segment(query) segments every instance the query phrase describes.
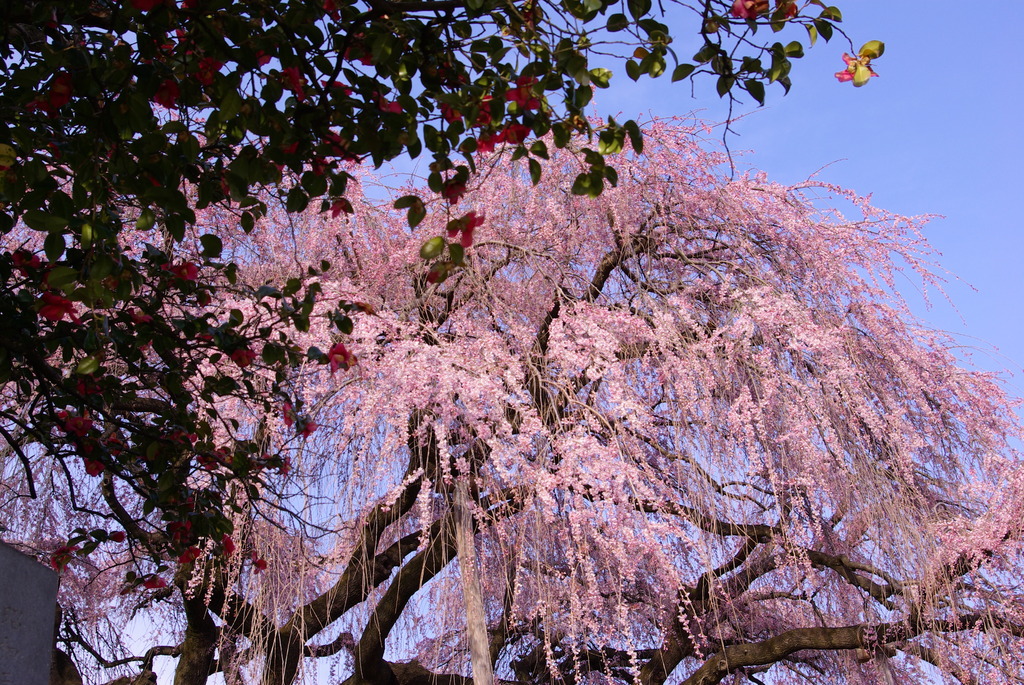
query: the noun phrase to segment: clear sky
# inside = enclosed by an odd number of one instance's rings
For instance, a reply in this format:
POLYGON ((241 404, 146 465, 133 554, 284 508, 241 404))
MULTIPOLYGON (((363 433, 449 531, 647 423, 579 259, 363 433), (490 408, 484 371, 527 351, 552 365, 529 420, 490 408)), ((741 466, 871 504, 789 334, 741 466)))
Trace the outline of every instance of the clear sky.
MULTIPOLYGON (((972 362, 983 369, 1013 371, 1010 387, 1013 394, 1024 397, 1024 322, 1021 317, 1024 281, 1024 222, 1020 205, 1024 200, 1019 167, 1024 159, 1024 73, 1015 62, 1024 58, 1017 46, 1024 44, 1024 4, 1007 2, 966 3, 942 0, 926 3, 897 0, 848 0, 837 3, 844 12, 843 26, 857 47, 874 38, 886 42, 886 54, 874 64, 880 76, 860 89, 836 81, 833 74, 844 66, 840 57, 849 46, 837 35, 828 45, 820 41, 793 68, 794 87, 786 97, 779 86, 770 87, 765 108, 745 105, 746 116, 735 124, 730 147, 750 151, 740 162, 764 170, 777 182, 799 182, 825 166, 818 178, 873 195, 873 204, 904 214, 942 214, 925 229, 928 240, 942 253, 941 265, 961 280, 949 283, 947 290, 957 310, 937 299, 931 309, 915 308, 932 326, 954 333, 963 345, 976 348, 972 362)), ((603 115, 621 110, 624 116, 685 114, 700 109, 713 121, 724 116, 710 78, 698 83, 692 98, 689 85, 646 79, 633 86, 622 69, 614 70, 621 87, 598 93, 597 108, 603 115)), ((680 57, 690 57, 695 49, 685 45, 692 19, 674 35, 680 57)), ((807 40, 805 33, 785 38, 807 40)))

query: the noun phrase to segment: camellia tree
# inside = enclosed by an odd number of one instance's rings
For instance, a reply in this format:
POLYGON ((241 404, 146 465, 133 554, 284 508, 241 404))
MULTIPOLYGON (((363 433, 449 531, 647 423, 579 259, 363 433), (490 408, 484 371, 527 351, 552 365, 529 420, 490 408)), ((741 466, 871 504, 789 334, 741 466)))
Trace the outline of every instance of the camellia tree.
MULTIPOLYGON (((581 161, 570 188, 575 195, 594 196, 620 179, 605 156, 643 143, 635 122, 592 124, 582 110, 620 65, 631 79, 670 73, 674 81, 707 73, 722 96, 744 93, 762 102, 767 83, 789 89, 791 60, 802 55, 804 44, 839 33, 840 10, 820 2, 743 0, 679 3, 675 9, 689 30, 675 43, 663 11, 648 0, 562 2, 276 0, 29 0, 5 4, 0 16, 0 318, 1 436, 28 496, 38 498, 42 478, 60 480, 68 510, 103 517, 95 526, 75 526, 50 559, 56 568, 125 537, 139 558, 185 563, 208 545, 231 548, 238 489, 253 498, 289 468, 285 455, 265 447, 265 435, 220 410, 237 402, 255 411, 284 413, 309 438, 316 425, 288 380, 305 363, 334 368, 351 364, 345 351, 299 345, 295 336, 308 330, 326 264, 312 261, 257 286, 237 280, 240 251, 225 247, 219 226, 251 231, 272 205, 295 217, 316 209, 335 220, 354 211, 351 186, 361 167, 421 153, 432 156, 426 188, 398 201, 412 227, 424 220, 428 207, 453 208, 465 192, 476 157, 499 147, 523 162, 534 184, 553 149, 570 149, 581 161), (101 480, 100 500, 86 502, 82 476, 101 480), (44 453, 53 465, 42 477, 32 464, 44 453), (193 480, 197 468, 208 473, 200 488, 193 480), (147 520, 126 508, 137 499, 147 520), (588 142, 569 145, 575 133, 588 142)), ((872 40, 836 77, 863 86, 883 45, 872 40)), ((340 334, 350 334, 362 301, 336 298, 331 318, 340 334)), ((462 262, 450 250, 425 277, 440 282, 462 262)), ((471 236, 476 218, 448 215, 455 232, 471 236)), ((132 572, 130 584, 161 583, 158 575, 132 572)))
MULTIPOLYGON (((248 234, 210 214, 201 225, 238 264, 234 288, 262 299, 219 293, 209 315, 242 327, 278 316, 288 297, 263 285, 309 265, 332 262, 298 285, 323 296, 289 337, 326 361, 299 365, 281 378, 259 364, 196 371, 257 386, 277 384, 283 401, 267 410, 241 396, 216 400, 224 425, 178 452, 193 457, 184 483, 198 493, 242 466, 198 445, 242 433, 280 474, 247 488, 226 486, 231 535, 191 541, 184 524, 167 525, 130 484, 75 471, 75 501, 44 450, 25 452, 41 495, 32 501, 13 458, 4 471, 8 535, 29 547, 58 543, 82 520, 99 530, 112 500, 135 539, 160 550, 186 546, 186 554, 162 570, 132 539, 107 541, 87 557, 64 551, 62 644, 99 681, 145 677, 158 655, 177 655, 175 683, 203 683, 212 674, 228 683, 480 683, 484 668, 470 658, 463 585, 479 579, 485 660, 497 683, 1012 683, 1024 679, 1024 600, 1020 588, 1024 470, 1014 446, 1022 434, 1011 403, 991 377, 960 369, 945 337, 914 324, 892 283, 901 268, 934 285, 919 220, 889 214, 847 191, 817 183, 785 188, 755 174, 728 181, 716 172, 724 159, 701 148, 695 130, 657 121, 645 133, 645 155, 620 155, 618 184, 597 203, 571 192, 585 160, 569 149, 554 152, 537 187, 521 159, 487 158, 457 204, 435 199, 418 229, 356 179, 346 189, 354 212, 338 216, 273 209, 248 234), (148 618, 130 646, 123 643, 125 622, 138 613, 148 618), (338 331, 336 301, 353 302, 349 332, 338 331), (147 587, 120 596, 126 568, 147 587)), ((128 370, 110 369, 103 377, 131 378, 128 370)))

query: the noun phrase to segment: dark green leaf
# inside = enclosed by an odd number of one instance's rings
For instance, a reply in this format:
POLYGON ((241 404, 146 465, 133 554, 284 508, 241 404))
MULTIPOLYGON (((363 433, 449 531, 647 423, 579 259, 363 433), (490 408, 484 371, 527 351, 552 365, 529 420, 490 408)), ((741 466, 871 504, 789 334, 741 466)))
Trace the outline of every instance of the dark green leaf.
POLYGON ((452 243, 448 245, 451 258, 451 260, 455 265, 462 266, 464 261, 464 249, 459 243, 452 243))
POLYGON ((44 252, 48 260, 52 262, 58 260, 64 253, 66 246, 64 235, 60 233, 49 233, 44 240, 44 252))
POLYGON ((624 14, 616 13, 609 16, 606 26, 607 30, 611 32, 615 32, 623 30, 630 25, 629 19, 624 14))
POLYGON ((652 7, 651 0, 627 0, 627 5, 630 13, 634 19, 639 20, 649 13, 652 7))
POLYGON ((629 120, 623 124, 623 128, 627 133, 630 139, 634 152, 641 154, 643 150, 643 141, 642 134, 637 123, 633 120, 629 120))
POLYGON ((219 258, 222 253, 223 247, 222 240, 217 236, 213 234, 205 234, 200 237, 200 242, 202 246, 204 256, 213 259, 219 258))
POLYGON ((67 290, 72 284, 77 283, 79 274, 76 270, 64 265, 59 265, 52 268, 47 275, 47 283, 51 288, 55 288, 67 290))
POLYGON ((747 79, 744 84, 747 90, 750 94, 758 103, 762 105, 764 104, 765 90, 763 83, 755 79, 747 79))
POLYGON ((719 95, 723 96, 729 92, 735 83, 735 77, 731 76, 720 76, 716 85, 716 89, 719 95))
POLYGON ((68 225, 68 219, 56 216, 40 210, 29 210, 23 215, 22 219, 26 225, 35 230, 49 232, 56 232, 65 229, 68 225))
POLYGON ((674 70, 671 79, 674 83, 684 79, 691 75, 695 69, 694 65, 686 63, 677 66, 674 70))
POLYGON ((399 209, 408 208, 421 201, 416 195, 407 195, 399 198, 394 202, 394 208, 399 209))
POLYGON ((409 207, 407 214, 407 221, 409 226, 413 228, 417 226, 426 216, 426 209, 421 201, 417 201, 416 203, 409 207))
POLYGON ((537 185, 541 178, 542 171, 540 163, 536 160, 532 158, 528 160, 528 163, 531 180, 533 185, 537 185))

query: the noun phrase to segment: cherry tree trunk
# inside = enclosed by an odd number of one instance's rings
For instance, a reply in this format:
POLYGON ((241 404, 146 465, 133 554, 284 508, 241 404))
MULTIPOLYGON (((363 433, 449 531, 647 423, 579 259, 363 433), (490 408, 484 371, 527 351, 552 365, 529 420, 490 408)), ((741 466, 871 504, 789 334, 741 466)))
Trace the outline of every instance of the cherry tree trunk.
POLYGON ((467 484, 461 481, 456 485, 455 502, 456 513, 455 518, 456 541, 460 568, 460 574, 467 619, 467 635, 471 654, 472 672, 474 685, 493 685, 493 675, 480 578, 480 571, 477 563, 473 534, 472 514, 469 508, 469 496, 467 484))

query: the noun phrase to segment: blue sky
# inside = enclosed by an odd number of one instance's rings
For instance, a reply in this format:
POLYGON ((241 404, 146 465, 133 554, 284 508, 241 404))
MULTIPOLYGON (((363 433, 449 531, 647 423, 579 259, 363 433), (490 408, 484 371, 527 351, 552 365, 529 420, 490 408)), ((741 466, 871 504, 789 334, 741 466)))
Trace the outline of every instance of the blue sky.
MULTIPOLYGON (((1013 394, 1024 397, 1024 324, 1020 315, 1024 284, 1024 221, 1018 203, 1024 197, 1017 169, 1024 159, 1024 136, 1020 122, 1024 105, 1024 78, 1015 63, 1024 23, 1024 5, 1017 3, 914 2, 849 0, 838 3, 844 14, 843 26, 857 47, 871 38, 885 41, 886 53, 874 64, 880 76, 860 89, 836 81, 833 74, 842 68, 841 54, 849 48, 839 35, 827 44, 821 41, 793 66, 794 89, 785 97, 780 87, 770 87, 765 107, 743 106, 730 147, 750 151, 740 162, 766 171, 774 180, 796 183, 823 168, 818 177, 872 196, 875 205, 905 214, 942 214, 926 228, 926 237, 941 254, 941 265, 961 280, 948 283, 947 291, 957 309, 936 298, 932 308, 914 307, 932 326, 954 333, 963 345, 974 348, 973 363, 980 368, 1015 372, 1009 383, 1013 394)), ((615 70, 615 89, 598 93, 597 108, 603 115, 621 110, 624 116, 684 115, 699 109, 712 121, 724 116, 710 78, 698 83, 693 98, 688 84, 646 79, 633 86, 621 68, 615 70)), ((695 51, 685 45, 692 20, 675 31, 675 46, 683 58, 695 51)), ((785 38, 806 41, 806 33, 785 38)))

